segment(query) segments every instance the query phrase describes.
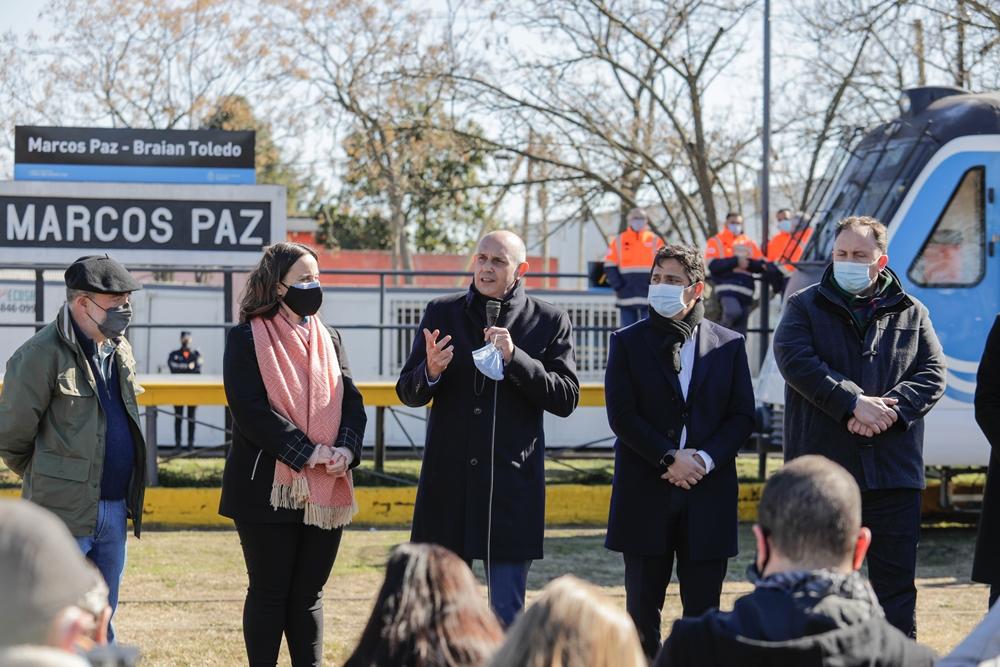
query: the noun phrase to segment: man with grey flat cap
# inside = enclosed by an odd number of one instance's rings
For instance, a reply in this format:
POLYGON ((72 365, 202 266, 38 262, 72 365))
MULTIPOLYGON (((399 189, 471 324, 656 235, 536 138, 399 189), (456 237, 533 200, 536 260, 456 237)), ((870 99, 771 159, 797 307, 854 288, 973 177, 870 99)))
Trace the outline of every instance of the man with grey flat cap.
MULTIPOLYGON (((123 335, 131 319, 130 294, 142 287, 123 266, 106 255, 81 257, 66 270, 67 300, 55 319, 16 350, 7 363, 0 401, 0 458, 23 479, 22 496, 50 510, 64 521, 84 554, 98 567, 108 584, 111 609, 115 610, 126 553, 127 518, 131 517, 136 538, 140 533, 145 482, 145 444, 140 430, 136 395, 140 393, 131 346, 123 335)), ((115 639, 112 624, 108 639, 115 639)))

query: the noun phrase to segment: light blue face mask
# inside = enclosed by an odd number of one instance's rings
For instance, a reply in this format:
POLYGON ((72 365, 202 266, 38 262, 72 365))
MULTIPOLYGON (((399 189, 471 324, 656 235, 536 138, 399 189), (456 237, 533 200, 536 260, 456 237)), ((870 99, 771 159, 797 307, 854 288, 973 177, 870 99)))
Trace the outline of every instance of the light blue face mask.
POLYGON ((682 286, 662 283, 649 285, 647 299, 650 307, 660 315, 667 318, 672 318, 683 310, 686 306, 683 299, 683 293, 686 288, 682 286))
POLYGON ((472 352, 473 361, 477 369, 486 377, 496 381, 500 381, 504 379, 503 358, 501 351, 491 343, 487 343, 486 345, 472 352))
POLYGON ((874 282, 869 274, 869 269, 872 263, 866 264, 847 261, 833 261, 833 267, 834 277, 839 286, 847 292, 855 295, 860 293, 869 287, 874 282))

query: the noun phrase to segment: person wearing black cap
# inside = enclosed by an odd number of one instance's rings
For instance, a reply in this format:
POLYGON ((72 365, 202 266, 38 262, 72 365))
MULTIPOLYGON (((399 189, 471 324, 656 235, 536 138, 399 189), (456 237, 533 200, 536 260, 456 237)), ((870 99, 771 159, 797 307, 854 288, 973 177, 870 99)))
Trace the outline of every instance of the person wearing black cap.
MULTIPOLYGON (((145 444, 139 425, 136 371, 131 346, 123 335, 131 319, 130 294, 142 287, 121 264, 106 255, 81 257, 66 270, 67 300, 55 320, 18 348, 8 361, 0 401, 0 458, 23 479, 22 496, 52 511, 64 521, 83 552, 98 567, 107 582, 112 610, 116 607, 126 551, 127 517, 131 517, 136 538, 140 533, 145 483, 145 444)), ((112 626, 108 638, 115 638, 112 626)))
MULTIPOLYGON (((181 342, 181 347, 171 352, 168 357, 168 364, 171 374, 200 374, 202 369, 203 361, 202 355, 199 350, 192 348, 192 337, 190 331, 182 331, 180 336, 181 342)), ((187 405, 188 430, 187 445, 188 450, 192 450, 194 441, 196 405, 187 405)), ((175 405, 175 444, 178 449, 182 446, 181 440, 182 424, 184 417, 184 406, 175 405)))

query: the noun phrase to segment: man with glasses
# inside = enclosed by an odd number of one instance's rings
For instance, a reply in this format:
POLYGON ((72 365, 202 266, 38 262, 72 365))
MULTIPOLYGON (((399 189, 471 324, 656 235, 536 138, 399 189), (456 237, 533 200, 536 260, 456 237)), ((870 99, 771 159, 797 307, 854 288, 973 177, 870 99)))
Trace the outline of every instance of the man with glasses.
MULTIPOLYGON (((127 516, 132 518, 135 535, 140 533, 145 481, 145 444, 139 425, 135 363, 129 343, 123 334, 131 319, 130 294, 142 287, 121 264, 106 255, 81 257, 66 270, 67 300, 55 319, 16 350, 7 363, 0 400, 0 458, 23 479, 23 497, 51 510, 65 522, 82 552, 98 567, 107 582, 112 610, 116 607, 126 553, 127 516)), ((109 639, 114 640, 114 628, 109 629, 109 639)))

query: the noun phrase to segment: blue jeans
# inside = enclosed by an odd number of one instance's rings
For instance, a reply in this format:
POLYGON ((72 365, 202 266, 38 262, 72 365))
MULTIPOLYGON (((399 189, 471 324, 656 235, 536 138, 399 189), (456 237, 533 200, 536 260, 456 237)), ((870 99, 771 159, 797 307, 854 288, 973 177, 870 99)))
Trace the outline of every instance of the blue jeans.
MULTIPOLYGON (((99 500, 97 523, 93 535, 75 538, 82 553, 93 562, 103 576, 109 590, 109 603, 112 610, 112 618, 118 602, 120 584, 126 560, 127 512, 125 499, 113 501, 107 500, 99 500)), ((108 630, 108 641, 113 643, 115 636, 113 623, 108 630)))
POLYGON ((646 306, 628 306, 624 307, 619 307, 620 319, 620 329, 629 326, 648 316, 648 310, 646 306))
POLYGON ((527 578, 532 561, 493 561, 490 565, 490 572, 491 606, 504 627, 509 627, 524 606, 527 578))

